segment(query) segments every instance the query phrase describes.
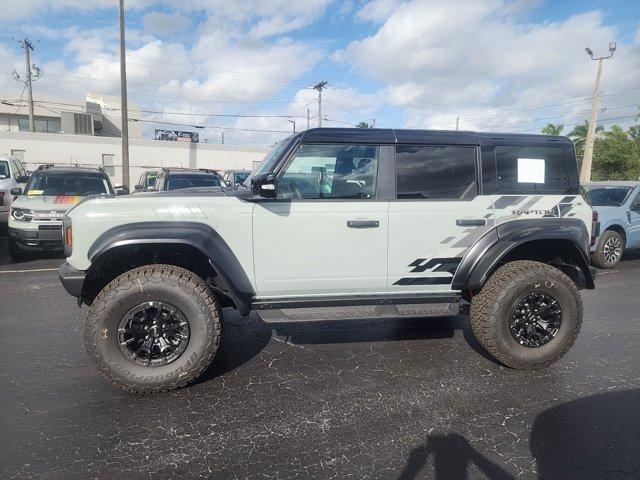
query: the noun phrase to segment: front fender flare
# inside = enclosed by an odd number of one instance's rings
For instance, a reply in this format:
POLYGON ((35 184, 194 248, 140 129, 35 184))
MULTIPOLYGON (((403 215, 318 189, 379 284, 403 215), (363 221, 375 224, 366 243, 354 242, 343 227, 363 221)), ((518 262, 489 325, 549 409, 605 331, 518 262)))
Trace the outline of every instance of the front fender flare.
POLYGON ((88 251, 89 260, 93 263, 112 248, 128 245, 155 244, 185 244, 196 248, 204 254, 216 272, 227 286, 230 295, 242 315, 248 315, 254 291, 247 275, 234 253, 222 237, 210 226, 196 222, 139 222, 118 226, 106 231, 96 239, 88 251))

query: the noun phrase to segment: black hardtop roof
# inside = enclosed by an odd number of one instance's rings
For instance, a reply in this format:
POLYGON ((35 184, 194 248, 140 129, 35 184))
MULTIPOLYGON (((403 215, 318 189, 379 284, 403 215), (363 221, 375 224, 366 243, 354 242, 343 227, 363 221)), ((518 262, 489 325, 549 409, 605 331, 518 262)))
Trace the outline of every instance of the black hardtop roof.
POLYGON ((220 174, 213 170, 207 169, 198 169, 176 168, 164 168, 163 171, 168 175, 186 175, 190 176, 197 175, 212 175, 220 177, 220 174))
POLYGON ((491 133, 467 131, 429 130, 405 129, 330 128, 313 128, 297 134, 302 142, 333 143, 344 143, 349 142, 378 144, 413 143, 413 144, 426 142, 454 144, 479 145, 481 143, 488 143, 509 141, 519 143, 527 142, 538 143, 572 143, 567 137, 530 134, 510 133, 491 133))

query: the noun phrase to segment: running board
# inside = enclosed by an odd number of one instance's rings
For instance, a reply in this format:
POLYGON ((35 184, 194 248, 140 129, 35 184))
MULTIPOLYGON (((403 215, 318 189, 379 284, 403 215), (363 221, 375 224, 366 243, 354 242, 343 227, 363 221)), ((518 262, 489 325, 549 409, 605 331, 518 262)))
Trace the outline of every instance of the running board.
POLYGON ((417 305, 428 304, 454 304, 460 302, 461 296, 453 293, 432 293, 428 294, 420 294, 408 296, 394 295, 359 295, 319 297, 276 298, 253 300, 250 309, 257 310, 282 309, 320 307, 367 306, 402 305, 413 304, 417 305))
POLYGON ((292 308, 260 310, 258 313, 262 320, 268 323, 286 323, 293 322, 350 320, 363 319, 386 319, 455 316, 460 313, 459 303, 431 303, 388 305, 361 305, 306 308, 292 308))

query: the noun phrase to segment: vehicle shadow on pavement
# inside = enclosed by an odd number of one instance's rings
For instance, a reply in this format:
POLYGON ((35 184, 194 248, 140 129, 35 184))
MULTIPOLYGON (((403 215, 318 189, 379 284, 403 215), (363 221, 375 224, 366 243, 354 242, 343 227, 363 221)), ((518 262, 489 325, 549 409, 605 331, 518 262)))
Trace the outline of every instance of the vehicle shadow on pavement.
POLYGON ((466 438, 455 432, 450 433, 430 435, 424 444, 413 449, 409 455, 404 468, 398 477, 398 480, 412 480, 420 478, 433 478, 437 480, 467 480, 469 474, 468 469, 472 464, 482 473, 482 477, 491 480, 510 480, 515 478, 500 466, 490 460, 474 448, 466 438), (433 475, 426 475, 425 469, 432 457, 433 475))
POLYGON ((530 450, 536 461, 538 475, 540 480, 570 479, 574 478, 589 479, 640 478, 640 389, 610 392, 594 395, 564 403, 547 410, 538 416, 534 422, 530 437, 530 450))
POLYGON ((195 383, 202 383, 232 371, 246 363, 259 354, 270 342, 273 336, 280 337, 287 343, 302 345, 406 341, 411 340, 431 340, 452 338, 457 330, 462 330, 464 338, 471 348, 491 362, 496 363, 482 348, 474 338, 466 317, 446 317, 387 319, 358 319, 322 321, 295 321, 283 323, 268 323, 263 321, 256 312, 245 318, 240 317, 231 310, 225 310, 223 315, 221 343, 214 361, 198 379, 195 383))

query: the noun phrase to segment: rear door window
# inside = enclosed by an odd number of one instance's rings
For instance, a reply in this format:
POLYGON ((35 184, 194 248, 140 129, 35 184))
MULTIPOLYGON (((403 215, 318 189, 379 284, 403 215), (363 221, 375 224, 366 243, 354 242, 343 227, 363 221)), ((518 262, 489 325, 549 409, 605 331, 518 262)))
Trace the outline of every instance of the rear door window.
POLYGON ((570 190, 570 185, 564 149, 556 147, 517 146, 496 146, 495 151, 498 191, 502 193, 563 193, 570 190))
POLYGON ((476 148, 467 146, 397 146, 396 151, 397 199, 451 199, 474 198, 477 193, 476 162, 476 148))

